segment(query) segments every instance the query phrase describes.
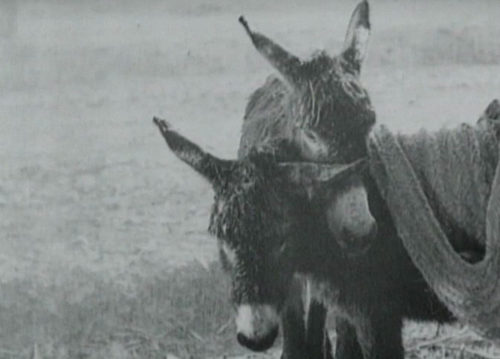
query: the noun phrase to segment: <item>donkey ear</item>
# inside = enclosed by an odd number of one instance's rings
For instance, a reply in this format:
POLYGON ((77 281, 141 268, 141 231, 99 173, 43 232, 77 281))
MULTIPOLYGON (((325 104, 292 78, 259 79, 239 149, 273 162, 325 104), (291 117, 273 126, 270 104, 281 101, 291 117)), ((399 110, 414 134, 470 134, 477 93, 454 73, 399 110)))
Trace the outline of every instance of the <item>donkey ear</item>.
POLYGON ((164 120, 154 117, 153 121, 158 127, 167 144, 177 157, 189 165, 209 181, 215 187, 219 185, 223 182, 223 179, 234 165, 236 161, 224 160, 215 157, 208 153, 204 152, 201 148, 170 128, 169 124, 164 120))
POLYGON ((242 15, 238 19, 244 28, 258 52, 275 68, 276 68, 292 87, 300 81, 300 72, 301 62, 299 58, 291 54, 279 45, 273 42, 272 40, 261 34, 251 30, 246 20, 242 15))
POLYGON ((310 198, 314 197, 318 191, 322 192, 323 189, 328 188, 332 185, 345 179, 354 174, 363 172, 367 167, 367 163, 366 159, 361 159, 349 164, 325 164, 305 162, 287 163, 280 164, 280 167, 288 181, 294 184, 306 189, 310 198))
POLYGON ((367 0, 364 0, 356 6, 349 23, 344 45, 342 56, 346 62, 348 68, 356 74, 360 73, 362 63, 365 57, 367 49, 371 26, 370 27, 369 12, 369 5, 367 0))

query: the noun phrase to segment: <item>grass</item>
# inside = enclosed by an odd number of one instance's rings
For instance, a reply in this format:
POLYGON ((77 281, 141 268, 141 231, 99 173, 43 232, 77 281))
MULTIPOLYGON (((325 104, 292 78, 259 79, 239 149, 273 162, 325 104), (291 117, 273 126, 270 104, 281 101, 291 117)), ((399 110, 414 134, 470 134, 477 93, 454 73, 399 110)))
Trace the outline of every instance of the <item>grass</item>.
POLYGON ((25 357, 35 344, 43 358, 90 358, 94 359, 143 358, 165 358, 167 354, 185 358, 205 358, 225 352, 235 352, 233 314, 227 300, 229 287, 216 262, 204 267, 197 261, 161 275, 131 279, 125 282, 107 280, 87 272, 77 271, 67 276, 65 281, 56 285, 44 285, 32 279, 25 279, 2 286, 2 300, 0 304, 0 321, 8 324, 8 329, 0 329, 1 342, 10 344, 0 349, 0 358, 25 357))
MULTIPOLYGON (((64 359, 69 358, 108 359, 149 358, 153 359, 176 358, 201 358, 234 357, 248 352, 237 346, 234 339, 233 312, 228 303, 229 284, 217 262, 205 265, 195 261, 174 270, 160 275, 121 282, 116 280, 108 281, 87 272, 75 271, 64 282, 57 285, 45 285, 29 278, 2 287, 0 307, 0 322, 9 324, 6 330, 4 325, 0 332, 1 342, 10 344, 0 348, 0 358, 25 358, 35 345, 42 358, 64 359)), ((436 326, 411 323, 405 328, 405 344, 408 358, 461 357, 465 359, 498 357, 499 351, 470 332, 460 327, 443 327, 436 330, 436 326)), ((279 353, 273 349, 270 354, 265 354, 261 357, 275 357, 279 353)))
MULTIPOLYGON (((233 311, 229 304, 229 284, 217 261, 207 264, 195 261, 172 270, 123 277, 117 276, 111 277, 78 267, 63 273, 40 273, 29 278, 14 279, 2 285, 0 296, 0 322, 5 324, 0 329, 0 358, 25 358, 35 345, 42 358, 65 359, 69 358, 108 359, 149 358, 153 359, 238 357, 250 353, 236 344, 233 311)), ((404 331, 405 347, 409 358, 460 357, 464 359, 493 358, 500 356, 500 351, 469 331, 457 326, 436 329, 435 324, 408 323, 404 331)), ((260 357, 277 357, 280 345, 279 340, 274 349, 260 357)), ((334 329, 331 320, 328 328, 334 329)))

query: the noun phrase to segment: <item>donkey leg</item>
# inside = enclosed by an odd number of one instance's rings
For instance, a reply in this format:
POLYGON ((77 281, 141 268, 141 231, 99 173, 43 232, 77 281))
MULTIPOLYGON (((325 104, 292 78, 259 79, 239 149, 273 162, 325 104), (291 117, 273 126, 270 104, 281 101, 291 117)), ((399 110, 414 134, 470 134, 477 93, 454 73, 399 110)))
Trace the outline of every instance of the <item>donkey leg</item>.
POLYGON ((306 327, 306 346, 309 359, 333 359, 332 352, 332 348, 328 333, 326 326, 327 308, 322 304, 314 300, 310 302, 309 308, 304 308, 308 311, 306 327))
POLYGON ((404 359, 404 350, 402 340, 402 316, 396 311, 385 308, 372 308, 366 312, 355 310, 354 315, 349 315, 348 319, 340 318, 336 319, 337 343, 335 355, 335 359, 404 359))
POLYGON ((309 283, 303 279, 296 278, 293 282, 288 295, 281 317, 283 337, 283 346, 282 359, 333 359, 331 344, 325 324, 326 324, 327 308, 322 304, 311 297, 309 283))
POLYGON ((301 297, 300 299, 300 292, 299 295, 292 298, 289 297, 282 312, 281 318, 283 337, 283 347, 281 359, 302 359, 307 358, 306 350, 305 337, 304 312, 301 297))
POLYGON ((385 323, 385 325, 377 328, 372 353, 366 358, 381 359, 404 359, 404 349, 402 341, 402 335, 401 331, 402 327, 401 323, 385 323))
POLYGON ((404 349, 402 341, 402 317, 397 313, 392 312, 388 310, 382 310, 372 314, 366 321, 362 321, 360 326, 356 327, 357 337, 365 359, 404 359, 404 349))

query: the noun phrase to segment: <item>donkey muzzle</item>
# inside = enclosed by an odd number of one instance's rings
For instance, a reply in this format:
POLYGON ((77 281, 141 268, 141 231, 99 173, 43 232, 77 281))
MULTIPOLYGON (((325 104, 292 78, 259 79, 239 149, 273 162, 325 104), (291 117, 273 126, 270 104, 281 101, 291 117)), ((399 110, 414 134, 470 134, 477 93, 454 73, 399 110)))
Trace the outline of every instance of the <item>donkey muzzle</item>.
POLYGON ((263 351, 269 349, 274 343, 278 333, 279 323, 279 316, 276 310, 272 306, 265 304, 251 305, 250 304, 239 305, 236 318, 237 336, 238 342, 243 346, 253 351, 263 351))

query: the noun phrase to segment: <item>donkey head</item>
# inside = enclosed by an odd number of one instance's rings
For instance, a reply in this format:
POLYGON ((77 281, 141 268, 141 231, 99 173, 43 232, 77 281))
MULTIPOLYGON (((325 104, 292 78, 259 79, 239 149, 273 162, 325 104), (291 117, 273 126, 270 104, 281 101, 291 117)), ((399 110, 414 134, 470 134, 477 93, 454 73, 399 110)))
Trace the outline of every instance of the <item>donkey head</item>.
MULTIPOLYGON (((361 183, 360 173, 365 166, 363 159, 347 165, 307 163, 279 163, 270 155, 256 153, 239 160, 222 160, 204 151, 198 146, 171 129, 166 122, 155 118, 154 121, 159 128, 168 145, 174 153, 211 183, 215 193, 210 219, 209 232, 217 237, 221 263, 232 279, 232 300, 237 308, 237 337, 240 343, 253 350, 265 350, 273 343, 278 331, 278 313, 286 297, 299 261, 309 254, 303 252, 311 248, 322 251, 314 242, 314 238, 324 238, 341 232, 345 217, 359 221, 359 226, 365 226, 365 222, 375 223, 368 209, 366 193, 361 183)), ((330 245, 337 246, 337 241, 331 239, 330 245)))
POLYGON ((362 86, 359 79, 362 64, 367 47, 370 30, 368 1, 363 1, 354 10, 348 28, 343 50, 339 55, 331 57, 324 51, 318 53, 307 61, 303 61, 287 51, 262 34, 252 31, 244 18, 240 17, 239 21, 244 27, 256 48, 282 76, 290 89, 289 103, 286 107, 287 115, 295 124, 296 128, 295 136, 298 143, 304 143, 303 155, 312 160, 326 159, 331 162, 344 163, 352 161, 366 155, 366 136, 375 122, 375 115, 368 93, 362 86), (309 154, 311 148, 316 150, 309 154))

